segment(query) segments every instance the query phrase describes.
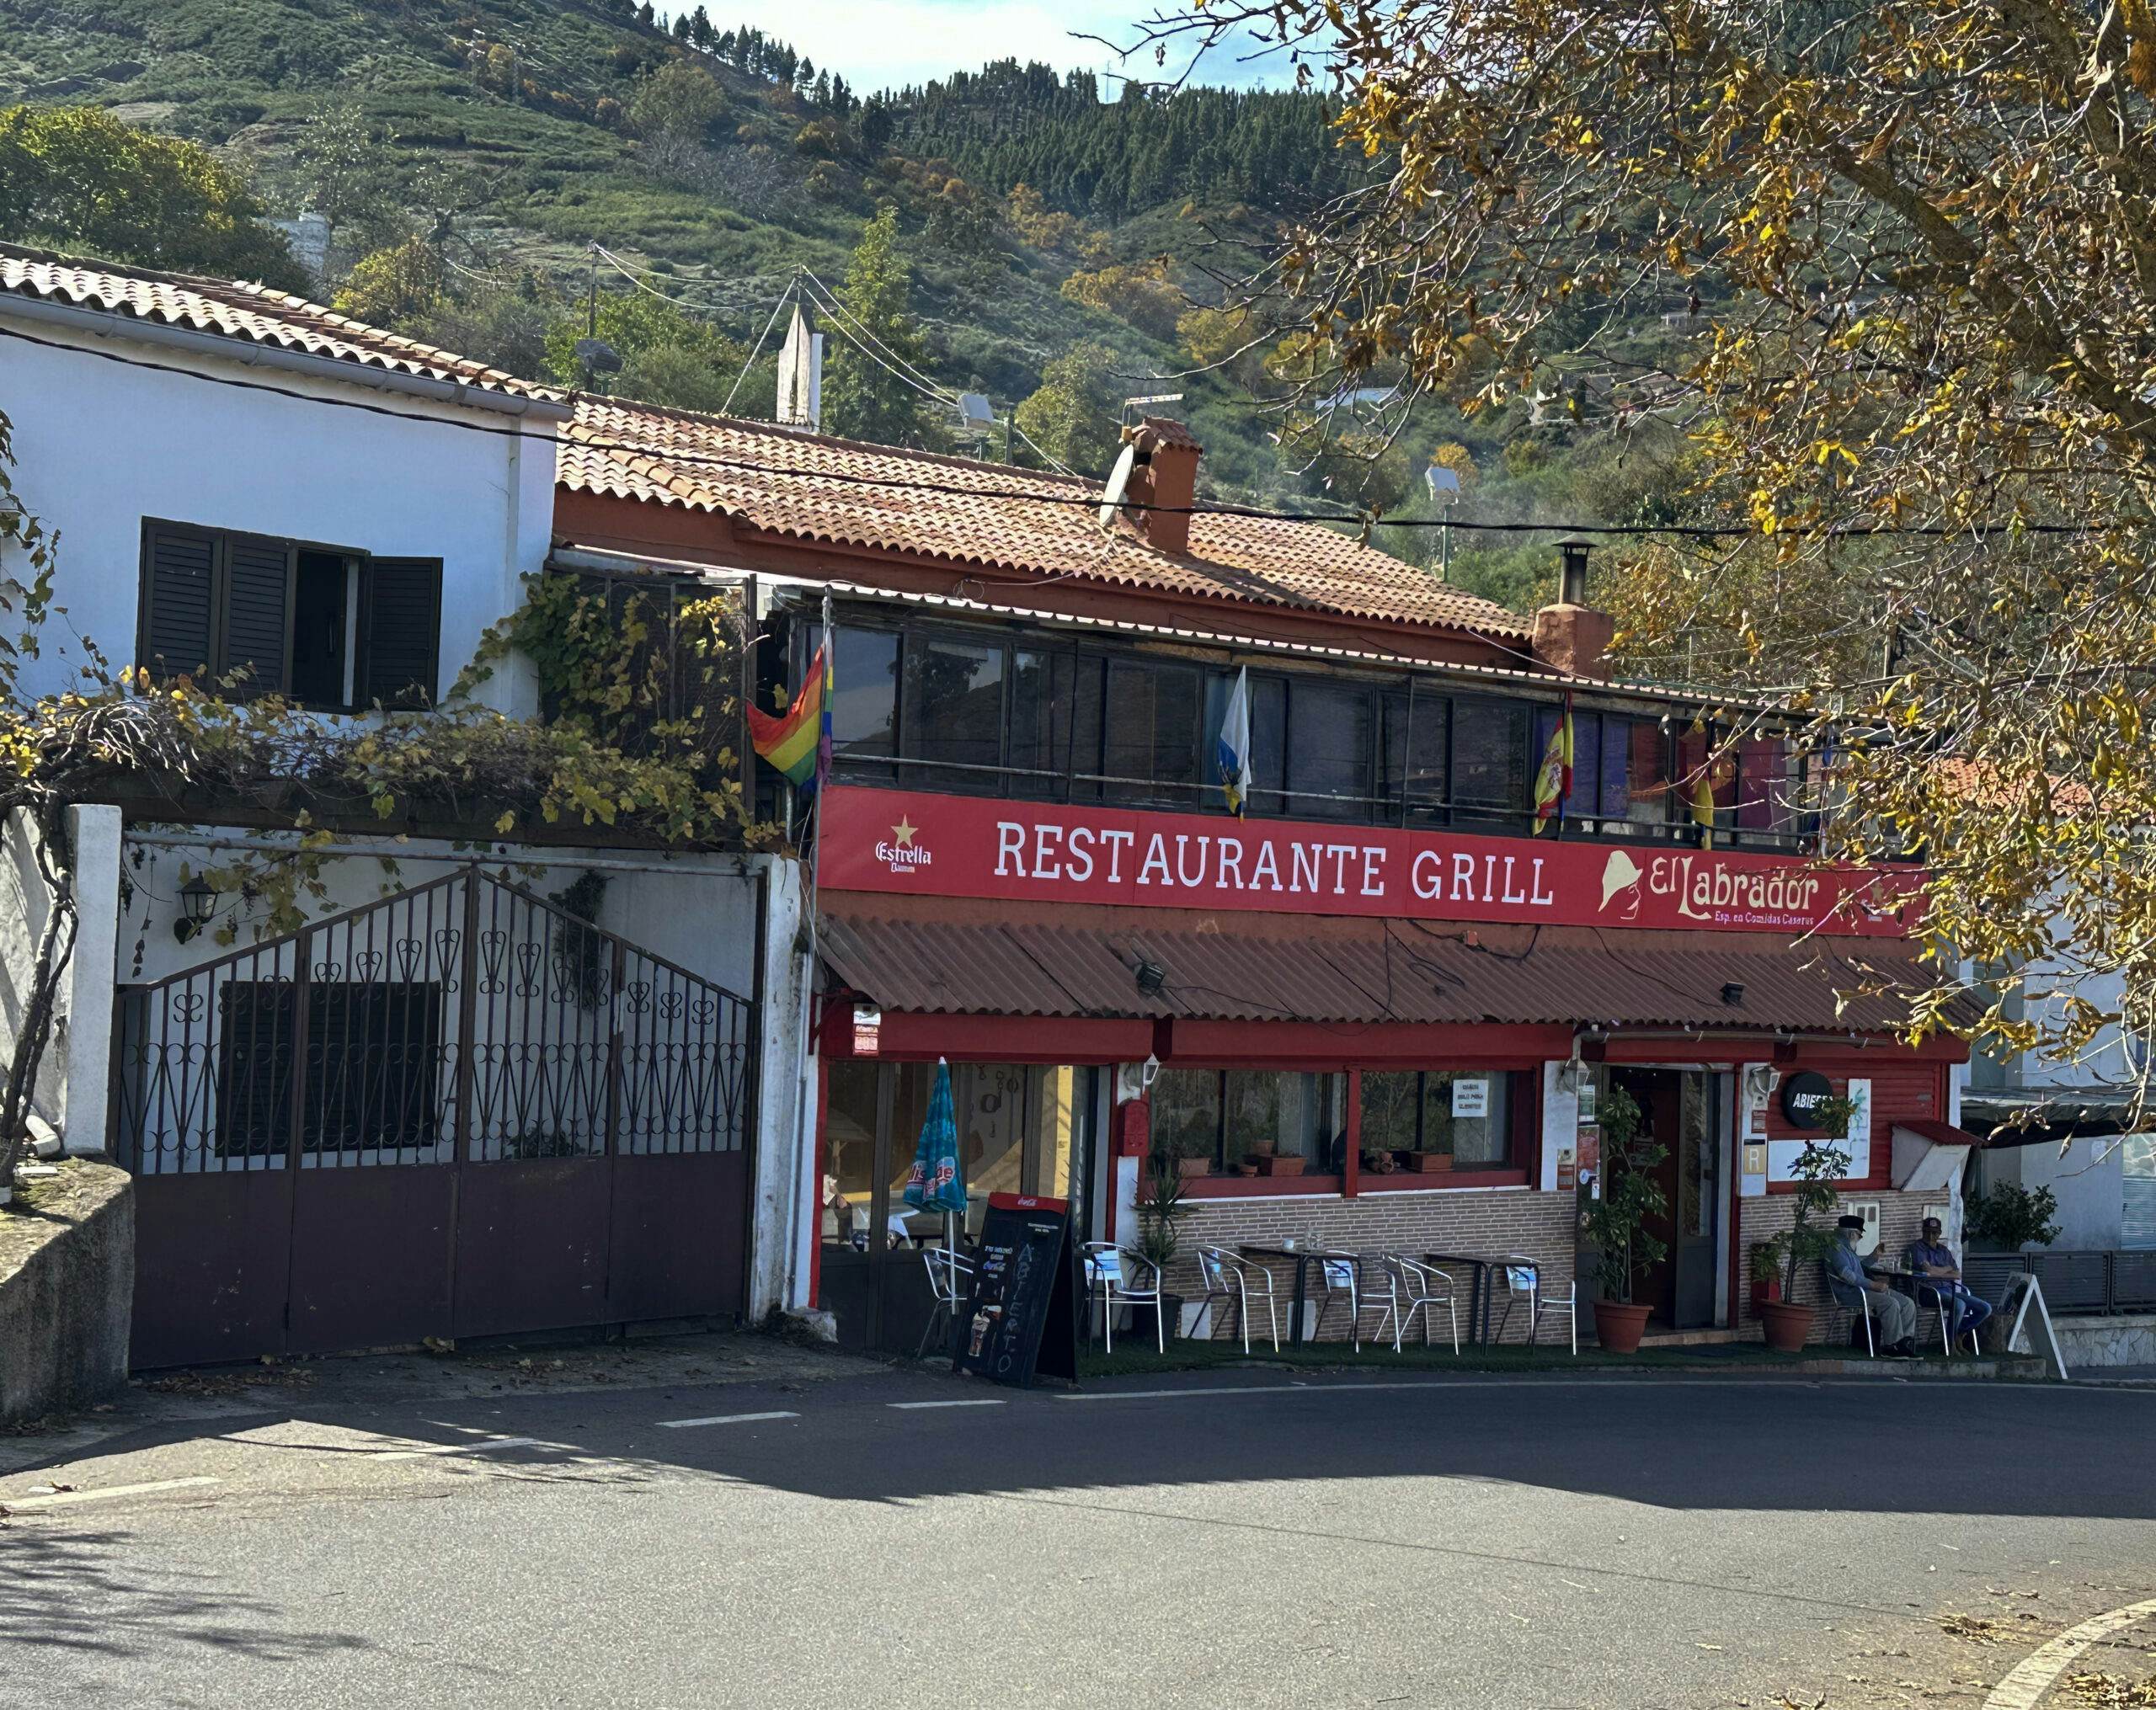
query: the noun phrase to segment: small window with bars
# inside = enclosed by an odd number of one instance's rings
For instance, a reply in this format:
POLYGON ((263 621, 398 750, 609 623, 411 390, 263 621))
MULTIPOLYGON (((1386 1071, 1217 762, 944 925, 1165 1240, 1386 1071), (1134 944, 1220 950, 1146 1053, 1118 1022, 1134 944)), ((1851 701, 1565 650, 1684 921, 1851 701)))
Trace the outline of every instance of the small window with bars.
POLYGON ((442 565, 439 559, 377 557, 357 550, 150 520, 144 525, 136 662, 159 681, 193 675, 242 700, 279 694, 304 706, 331 710, 431 706, 438 692, 442 565))

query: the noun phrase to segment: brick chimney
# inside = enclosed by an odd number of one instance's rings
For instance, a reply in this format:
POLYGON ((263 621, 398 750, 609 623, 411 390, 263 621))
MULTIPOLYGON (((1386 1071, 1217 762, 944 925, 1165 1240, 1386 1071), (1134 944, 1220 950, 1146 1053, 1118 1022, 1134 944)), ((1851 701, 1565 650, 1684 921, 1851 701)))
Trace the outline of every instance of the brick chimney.
POLYGON ((1615 630, 1612 615, 1587 605, 1588 541, 1575 538, 1560 541, 1561 576, 1558 601, 1539 610, 1534 616, 1532 651, 1538 660, 1560 673, 1607 681, 1609 673, 1608 650, 1615 630))
POLYGON ((1187 509, 1194 503, 1196 475, 1203 448, 1183 424, 1166 418, 1146 417, 1134 429, 1124 429, 1124 438, 1136 447, 1136 459, 1126 503, 1138 510, 1137 525, 1150 544, 1162 552, 1180 556, 1188 553, 1191 518, 1187 509))

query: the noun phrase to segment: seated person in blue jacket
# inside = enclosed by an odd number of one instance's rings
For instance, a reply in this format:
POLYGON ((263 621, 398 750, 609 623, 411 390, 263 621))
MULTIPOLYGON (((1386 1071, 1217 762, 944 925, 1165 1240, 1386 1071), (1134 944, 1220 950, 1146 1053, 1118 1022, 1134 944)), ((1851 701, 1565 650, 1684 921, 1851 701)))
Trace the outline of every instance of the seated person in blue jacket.
POLYGON ((1929 1217, 1923 1221, 1920 1238, 1909 1245, 1906 1255, 1909 1268, 1920 1280, 1918 1293, 1920 1299, 1927 1289, 1934 1292, 1948 1305, 1950 1314, 1949 1346, 1966 1332, 1977 1332, 1993 1313, 1992 1303, 1974 1295, 1963 1281, 1955 1254, 1944 1243, 1940 1220, 1929 1217))
POLYGON ((1851 1313, 1862 1313, 1868 1298, 1871 1318, 1879 1327, 1878 1351, 1896 1357, 1915 1357, 1913 1338, 1917 1312, 1913 1298, 1893 1290, 1884 1279, 1869 1275, 1854 1248, 1865 1224, 1860 1217, 1844 1214, 1837 1222, 1838 1240, 1825 1262, 1828 1286, 1837 1302, 1851 1313))

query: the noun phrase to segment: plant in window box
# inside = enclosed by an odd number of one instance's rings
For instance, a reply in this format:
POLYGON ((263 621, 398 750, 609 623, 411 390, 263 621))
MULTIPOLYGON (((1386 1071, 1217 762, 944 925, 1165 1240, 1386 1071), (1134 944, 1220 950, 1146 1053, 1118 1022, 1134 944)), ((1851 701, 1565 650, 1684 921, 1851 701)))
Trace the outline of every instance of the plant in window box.
POLYGON ((1213 1168, 1212 1148, 1205 1137, 1193 1128, 1186 1128, 1168 1137, 1162 1159, 1171 1158, 1175 1174, 1182 1178, 1204 1177, 1211 1174, 1213 1168))
MULTIPOLYGON (((1809 1339, 1814 1308, 1793 1300, 1799 1264, 1827 1259, 1838 1239, 1832 1219, 1838 1202, 1836 1185, 1845 1176, 1852 1159, 1831 1137, 1808 1139, 1791 1167, 1793 1224, 1775 1239, 1783 1267, 1782 1298, 1759 1307, 1767 1345, 1782 1352, 1800 1351, 1809 1339)), ((1814 1108, 1814 1117, 1826 1136, 1844 1135, 1858 1108, 1851 1100, 1843 1097, 1820 1100, 1814 1108)))
POLYGON ((1246 1160, 1256 1164, 1257 1174, 1265 1177, 1299 1175, 1303 1173, 1306 1161, 1300 1154, 1289 1154, 1278 1152, 1274 1142, 1267 1139, 1251 1143, 1246 1153, 1246 1160))
POLYGON ((1401 1169, 1411 1173, 1425 1174, 1441 1173, 1451 1171, 1454 1165, 1454 1154, 1449 1150, 1405 1148, 1390 1154, 1401 1169))
POLYGON ((1597 1252, 1595 1275, 1598 1297, 1593 1304, 1598 1341, 1606 1350, 1620 1353, 1636 1352, 1650 1308, 1632 1299, 1650 1270, 1668 1254, 1668 1244, 1646 1231, 1646 1224, 1667 1214, 1667 1199, 1652 1173, 1668 1157, 1667 1146, 1641 1135, 1640 1108, 1623 1088, 1612 1086, 1601 1100, 1604 1169, 1599 1196, 1588 1202, 1583 1218, 1588 1237, 1597 1252))

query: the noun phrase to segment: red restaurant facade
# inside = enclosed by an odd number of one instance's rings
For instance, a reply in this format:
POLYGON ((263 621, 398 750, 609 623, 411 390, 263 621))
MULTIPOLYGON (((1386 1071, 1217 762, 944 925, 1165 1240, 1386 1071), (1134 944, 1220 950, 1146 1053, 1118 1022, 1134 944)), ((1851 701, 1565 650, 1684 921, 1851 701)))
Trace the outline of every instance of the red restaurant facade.
MULTIPOLYGON (((1952 1191, 1926 1154, 1951 1143, 1952 1041, 1902 1043, 1910 994, 1926 982, 1904 936, 1905 873, 1831 873, 1806 860, 1807 781, 1770 732, 1717 732, 1697 694, 1605 679, 1606 626, 1577 577, 1531 624, 1318 526, 1148 510, 1189 503, 1198 450, 1173 424, 1141 428, 1134 503, 1101 526, 1080 482, 711 418, 607 408, 563 457, 559 545, 749 579, 763 626, 757 693, 773 697, 798 684, 830 621, 835 684, 833 769, 813 818, 792 818, 813 868, 818 984, 804 1072, 801 1297, 836 1314, 842 1342, 910 1351, 931 1303, 921 1247, 942 1231, 899 1200, 938 1059, 949 1062, 969 1190, 1070 1197, 1085 1238, 1134 1243, 1147 1159, 1173 1159, 1191 1203, 1169 1286, 1196 1300, 1198 1249, 1303 1242, 1356 1251, 1526 1256, 1559 1296, 1576 1275, 1582 1196, 1595 1191, 1603 1099, 1623 1085, 1664 1144, 1669 1249, 1644 1296, 1673 1331, 1747 1329, 1746 1250, 1786 1223, 1787 1169, 1804 1137, 1784 1089, 1809 1074, 1858 1102, 1844 1196, 1893 1244, 1952 1191), (1235 682, 1249 683, 1254 787, 1245 818, 1228 812, 1211 756, 1235 682), (1559 823, 1534 832, 1530 781, 1549 731, 1568 708, 1576 725, 1575 785, 1559 823)), ((773 817, 798 810, 767 778, 773 817)), ((1216 1311, 1198 1333, 1233 1333, 1216 1311)))

